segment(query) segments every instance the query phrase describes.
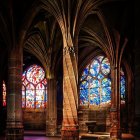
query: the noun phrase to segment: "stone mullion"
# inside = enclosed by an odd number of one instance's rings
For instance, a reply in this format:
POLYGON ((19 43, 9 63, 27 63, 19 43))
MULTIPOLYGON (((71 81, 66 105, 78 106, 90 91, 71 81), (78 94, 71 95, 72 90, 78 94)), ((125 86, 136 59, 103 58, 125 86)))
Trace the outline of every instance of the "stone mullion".
POLYGON ((111 106, 110 112, 111 118, 111 124, 110 135, 111 139, 116 140, 121 138, 120 123, 120 71, 118 67, 113 67, 111 70, 112 87, 112 91, 111 106))
POLYGON ((64 72, 63 81, 63 107, 64 105, 63 112, 63 116, 62 133, 62 140, 71 139, 71 140, 76 139, 78 139, 78 131, 77 125, 78 127, 77 109, 77 80, 76 78, 77 74, 76 69, 77 71, 75 64, 76 66, 76 59, 73 48, 74 47, 70 48, 68 46, 64 48, 66 50, 64 51, 63 52, 63 74, 64 72))
POLYGON ((47 111, 46 130, 46 135, 48 136, 52 136, 56 135, 57 131, 56 128, 57 130, 57 102, 56 98, 57 100, 56 89, 56 79, 49 79, 47 80, 48 86, 47 84, 48 94, 48 104, 47 111))
POLYGON ((23 139, 23 131, 22 114, 22 96, 21 91, 22 83, 21 79, 22 67, 22 59, 20 53, 19 53, 12 51, 11 52, 9 56, 8 63, 8 85, 7 102, 7 131, 6 135, 7 139, 13 140, 18 139, 23 139))

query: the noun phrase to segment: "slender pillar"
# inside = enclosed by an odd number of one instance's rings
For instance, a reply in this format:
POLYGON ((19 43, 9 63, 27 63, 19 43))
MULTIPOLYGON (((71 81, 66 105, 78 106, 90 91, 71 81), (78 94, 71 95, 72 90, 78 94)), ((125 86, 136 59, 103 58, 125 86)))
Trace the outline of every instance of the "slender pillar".
MULTIPOLYGON (((0 118, 0 134, 2 134, 3 128, 3 113, 2 109, 3 103, 2 105, 3 101, 3 97, 1 96, 3 96, 2 89, 2 79, 0 79, 0 115, 1 113, 0 118)), ((1 75, 1 77, 2 77, 2 76, 1 75)))
POLYGON ((55 78, 53 79, 48 79, 47 82, 48 100, 47 108, 46 112, 47 110, 47 114, 46 117, 47 115, 46 122, 46 135, 49 136, 55 136, 57 132, 57 99, 56 90, 57 92, 56 88, 57 90, 56 85, 57 87, 56 83, 56 79, 55 78))
POLYGON ((23 130, 22 113, 22 98, 21 89, 22 83, 21 79, 22 73, 22 54, 18 49, 14 49, 10 51, 8 61, 8 86, 7 103, 7 122, 6 129, 7 127, 6 135, 6 139, 9 140, 23 140, 23 130))
MULTIPOLYGON (((74 47, 70 45, 65 47, 64 47, 63 52, 63 117, 62 128, 61 132, 62 140, 78 140, 79 138, 79 133, 77 112, 78 102, 77 104, 78 99, 77 90, 77 64, 76 57, 74 49, 74 47)), ((64 42, 64 46, 67 45, 64 42)), ((69 40, 68 42, 70 42, 69 40)))
POLYGON ((117 140, 121 139, 121 135, 120 120, 120 90, 119 92, 120 86, 120 80, 119 76, 120 78, 120 73, 118 67, 114 66, 116 67, 112 67, 111 71, 112 85, 112 91, 111 106, 110 112, 111 118, 111 123, 110 136, 111 138, 109 139, 113 140, 117 140))

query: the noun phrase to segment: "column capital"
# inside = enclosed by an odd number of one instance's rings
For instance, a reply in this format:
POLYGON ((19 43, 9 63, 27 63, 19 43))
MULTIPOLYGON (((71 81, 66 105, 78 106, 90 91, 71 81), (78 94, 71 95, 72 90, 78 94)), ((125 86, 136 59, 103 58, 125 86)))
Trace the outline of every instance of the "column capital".
POLYGON ((76 54, 75 47, 73 46, 65 46, 63 49, 63 55, 71 54, 75 55, 76 54))

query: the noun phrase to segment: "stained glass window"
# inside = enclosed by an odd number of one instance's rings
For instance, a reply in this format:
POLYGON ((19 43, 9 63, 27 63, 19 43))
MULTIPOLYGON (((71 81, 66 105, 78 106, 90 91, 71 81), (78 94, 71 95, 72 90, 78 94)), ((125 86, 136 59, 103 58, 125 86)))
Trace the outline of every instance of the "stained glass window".
POLYGON ((126 79, 125 81, 125 75, 123 69, 121 69, 120 73, 121 71, 120 76, 120 81, 121 79, 120 84, 121 99, 121 103, 125 103, 125 93, 126 81, 125 83, 126 79))
MULTIPOLYGON (((103 56, 96 56, 93 61, 88 65, 87 66, 84 70, 81 77, 80 82, 80 105, 85 106, 105 106, 111 102, 111 85, 110 68, 110 64, 108 58, 107 58, 103 56)), ((125 77, 123 72, 121 69, 121 99, 124 100, 125 96, 125 77)))
POLYGON ((28 68, 28 69, 23 72, 22 79, 23 84, 22 85, 22 107, 25 108, 44 108, 46 107, 47 99, 47 80, 45 78, 45 74, 44 70, 39 66, 37 65, 33 65, 28 68))
POLYGON ((6 106, 6 86, 4 80, 3 83, 3 106, 6 106))

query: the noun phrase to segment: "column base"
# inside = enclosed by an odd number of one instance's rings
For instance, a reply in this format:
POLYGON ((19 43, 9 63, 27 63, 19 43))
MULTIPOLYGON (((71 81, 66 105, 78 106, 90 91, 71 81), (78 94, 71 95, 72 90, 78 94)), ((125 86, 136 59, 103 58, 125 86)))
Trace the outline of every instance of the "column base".
POLYGON ((46 128, 46 136, 55 136, 57 134, 56 127, 55 125, 47 125, 46 128))
POLYGON ((121 140, 121 131, 119 130, 115 130, 111 132, 110 133, 110 140, 121 140))
POLYGON ((61 132, 61 136, 62 140, 79 140, 79 130, 74 127, 67 126, 69 127, 62 128, 61 132))
POLYGON ((24 130, 19 128, 8 128, 6 131, 6 140, 24 140, 24 130))

